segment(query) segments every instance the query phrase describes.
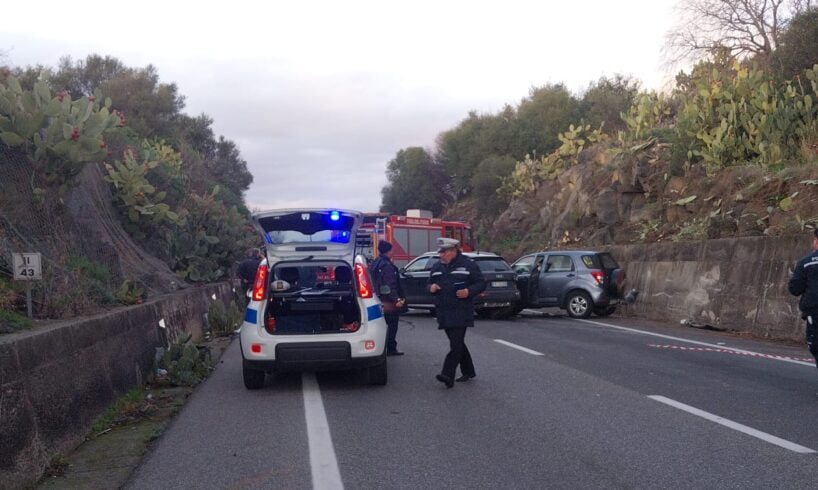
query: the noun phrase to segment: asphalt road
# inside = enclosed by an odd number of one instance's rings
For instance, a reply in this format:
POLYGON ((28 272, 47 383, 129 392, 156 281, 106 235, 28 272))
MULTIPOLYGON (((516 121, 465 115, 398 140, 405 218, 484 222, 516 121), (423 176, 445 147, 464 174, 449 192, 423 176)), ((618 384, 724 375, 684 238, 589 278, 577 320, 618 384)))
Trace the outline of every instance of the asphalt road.
POLYGON ((404 357, 389 358, 389 384, 383 388, 361 385, 353 373, 333 373, 307 374, 268 378, 266 389, 250 392, 242 387, 239 346, 234 342, 211 378, 201 385, 131 479, 131 488, 418 488, 815 488, 818 468, 818 395, 818 370, 800 359, 809 358, 808 350, 672 326, 634 324, 626 319, 608 319, 605 325, 562 318, 528 316, 510 321, 479 321, 465 338, 475 360, 478 377, 448 390, 434 379, 447 349, 447 341, 430 316, 420 314, 405 316, 397 338, 404 357))

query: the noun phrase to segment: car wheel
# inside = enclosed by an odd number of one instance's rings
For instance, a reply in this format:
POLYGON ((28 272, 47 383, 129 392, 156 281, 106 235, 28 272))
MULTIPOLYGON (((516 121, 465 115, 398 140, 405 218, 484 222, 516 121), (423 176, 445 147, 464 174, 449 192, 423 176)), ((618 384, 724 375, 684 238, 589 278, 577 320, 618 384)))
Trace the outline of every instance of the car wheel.
POLYGON ((265 376, 265 372, 249 368, 246 366, 242 367, 244 386, 249 390, 256 390, 261 388, 264 386, 265 376))
POLYGON ((594 314, 601 317, 606 317, 612 314, 616 311, 616 306, 606 306, 608 307, 603 307, 595 308, 594 310, 594 314))
POLYGON ((570 317, 575 318, 588 318, 593 311, 593 304, 589 295, 583 291, 575 291, 570 293, 566 301, 566 308, 570 317))
POLYGON ((387 375, 387 362, 385 356, 380 364, 373 366, 368 368, 367 372, 369 384, 374 385, 386 385, 388 376, 387 375))

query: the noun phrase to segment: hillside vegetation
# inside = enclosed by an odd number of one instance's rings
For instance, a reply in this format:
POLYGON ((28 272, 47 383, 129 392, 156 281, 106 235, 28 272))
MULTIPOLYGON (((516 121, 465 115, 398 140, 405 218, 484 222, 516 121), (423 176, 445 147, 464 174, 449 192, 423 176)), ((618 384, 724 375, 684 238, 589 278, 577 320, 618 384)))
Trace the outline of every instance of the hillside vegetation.
MULTIPOLYGON (((625 76, 603 77, 577 96, 558 84, 535 88, 525 99, 494 114, 471 114, 455 127, 440 134, 434 149, 404 148, 389 165, 388 184, 383 191, 383 210, 400 213, 407 208, 427 205, 426 188, 449 198, 432 209, 454 219, 465 219, 476 225, 482 248, 492 248, 513 256, 530 249, 657 240, 681 240, 746 235, 789 235, 818 225, 818 100, 818 12, 808 4, 777 25, 774 40, 751 51, 727 39, 708 47, 690 71, 678 73, 673 89, 665 92, 642 91, 639 82, 625 76), (400 190, 408 186, 422 190, 413 195, 400 190)), ((682 4, 707 2, 690 0, 682 4)))
POLYGON ((161 83, 154 67, 130 68, 114 58, 92 55, 81 61, 63 60, 58 67, 4 67, 0 71, 0 162, 4 177, 0 214, 0 300, 2 330, 24 326, 20 283, 11 282, 11 252, 41 252, 44 260, 43 280, 35 283, 35 316, 54 318, 86 313, 109 304, 129 304, 143 301, 149 294, 171 291, 191 282, 213 281, 225 276, 244 248, 255 241, 249 227, 243 194, 253 180, 234 142, 214 134, 210 116, 184 114, 184 98, 173 84, 161 83))

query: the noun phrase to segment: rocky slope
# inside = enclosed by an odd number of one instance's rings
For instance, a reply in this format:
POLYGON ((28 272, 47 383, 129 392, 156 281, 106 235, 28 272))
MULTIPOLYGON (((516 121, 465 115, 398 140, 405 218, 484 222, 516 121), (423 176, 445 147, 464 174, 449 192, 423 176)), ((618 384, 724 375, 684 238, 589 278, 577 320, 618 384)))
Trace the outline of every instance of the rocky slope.
POLYGON ((511 259, 532 250, 560 247, 587 247, 638 242, 677 241, 740 236, 783 236, 799 234, 818 223, 818 165, 793 166, 780 169, 763 169, 754 165, 731 167, 709 177, 700 166, 680 170, 675 177, 669 174, 669 145, 654 141, 646 147, 617 152, 603 143, 584 150, 555 179, 542 181, 533 192, 513 199, 506 210, 497 218, 481 219, 474 210, 473 202, 465 201, 456 203, 447 210, 446 216, 474 222, 481 240, 481 248, 496 250, 511 259))

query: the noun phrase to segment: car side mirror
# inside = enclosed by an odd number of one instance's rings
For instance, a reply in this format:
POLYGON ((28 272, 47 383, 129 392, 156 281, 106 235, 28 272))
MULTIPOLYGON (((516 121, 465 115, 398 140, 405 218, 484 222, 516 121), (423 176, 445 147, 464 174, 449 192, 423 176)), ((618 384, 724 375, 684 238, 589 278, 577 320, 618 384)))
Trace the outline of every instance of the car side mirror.
POLYGON ((399 272, 401 275, 405 275, 406 274, 406 270, 405 267, 401 267, 400 269, 399 267, 399 272))

